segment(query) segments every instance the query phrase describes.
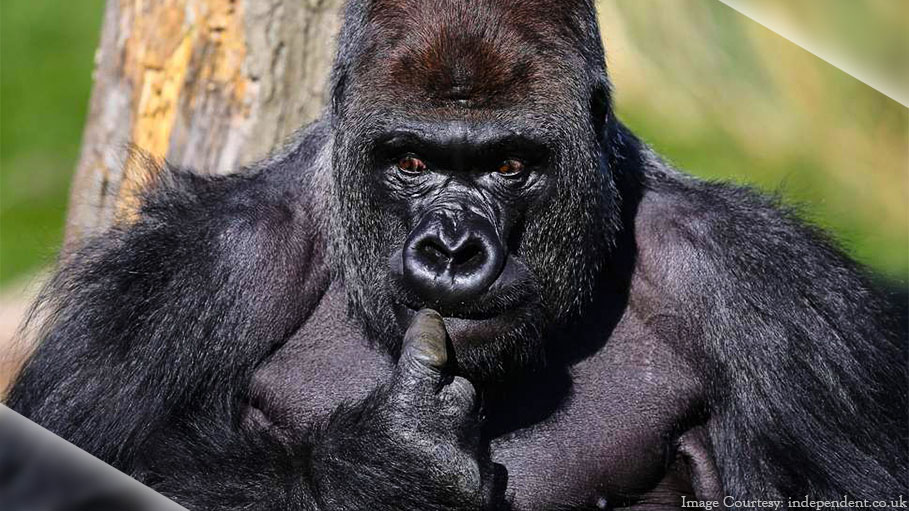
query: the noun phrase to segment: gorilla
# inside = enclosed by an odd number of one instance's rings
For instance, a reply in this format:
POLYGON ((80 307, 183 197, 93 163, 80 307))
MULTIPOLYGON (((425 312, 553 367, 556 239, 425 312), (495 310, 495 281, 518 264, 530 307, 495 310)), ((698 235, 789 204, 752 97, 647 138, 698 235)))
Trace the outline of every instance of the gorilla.
POLYGON ((692 500, 783 501, 790 498, 880 500, 908 493, 906 327, 892 301, 835 244, 773 199, 739 186, 697 180, 670 167, 615 118, 593 0, 351 0, 347 5, 325 113, 275 156, 231 176, 211 177, 168 167, 145 191, 138 219, 120 222, 67 255, 34 309, 39 343, 10 392, 10 407, 190 509, 375 510, 679 508, 692 500))

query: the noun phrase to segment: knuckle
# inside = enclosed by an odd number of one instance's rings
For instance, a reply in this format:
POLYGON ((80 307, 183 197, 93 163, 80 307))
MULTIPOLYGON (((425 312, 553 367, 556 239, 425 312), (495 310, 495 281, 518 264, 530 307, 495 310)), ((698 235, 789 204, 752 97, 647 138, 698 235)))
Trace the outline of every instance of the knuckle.
POLYGON ((476 401, 476 392, 474 386, 464 378, 456 377, 453 381, 442 389, 440 394, 440 398, 443 404, 443 409, 446 414, 459 416, 467 414, 474 409, 476 401))
POLYGON ((458 376, 457 375, 447 387, 450 391, 461 400, 473 403, 476 398, 476 390, 472 383, 465 378, 458 376))

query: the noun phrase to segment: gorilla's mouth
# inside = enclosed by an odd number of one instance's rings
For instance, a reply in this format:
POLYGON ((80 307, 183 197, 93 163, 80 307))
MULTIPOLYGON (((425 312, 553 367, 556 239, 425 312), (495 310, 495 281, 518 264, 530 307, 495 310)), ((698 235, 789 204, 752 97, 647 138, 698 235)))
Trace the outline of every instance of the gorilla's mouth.
POLYGON ((430 297, 422 296, 408 285, 405 278, 401 251, 396 251, 390 259, 389 295, 400 329, 405 329, 417 311, 424 308, 433 308, 443 316, 453 344, 463 346, 484 344, 503 337, 518 329, 528 320, 528 316, 540 299, 530 271, 516 257, 508 256, 500 274, 483 292, 464 299, 453 299, 443 293, 430 297))
POLYGON ((492 320, 501 320, 513 315, 530 303, 537 301, 538 293, 530 272, 525 265, 513 256, 508 256, 501 272, 494 282, 481 293, 466 299, 454 299, 443 292, 431 297, 421 296, 408 285, 405 278, 401 251, 396 251, 389 260, 390 272, 390 297, 392 302, 401 308, 414 312, 424 308, 433 308, 444 317, 463 322, 484 322, 492 320))
MULTIPOLYGON (((445 325, 452 342, 460 356, 464 354, 462 350, 496 341, 519 329, 519 327, 526 322, 530 307, 522 306, 497 315, 480 318, 467 318, 456 316, 443 315, 445 325)), ((398 322, 402 329, 409 325, 419 308, 414 308, 404 304, 395 304, 394 308, 398 322)))
POLYGON ((432 308, 442 314, 455 356, 455 371, 475 382, 498 379, 504 372, 535 365, 542 359, 540 332, 547 321, 542 305, 540 289, 534 276, 520 260, 508 255, 500 274, 485 290, 468 298, 451 300, 449 296, 441 296, 436 299, 427 299, 408 286, 403 274, 401 254, 397 253, 390 258, 389 298, 400 332, 407 329, 419 309, 432 308))

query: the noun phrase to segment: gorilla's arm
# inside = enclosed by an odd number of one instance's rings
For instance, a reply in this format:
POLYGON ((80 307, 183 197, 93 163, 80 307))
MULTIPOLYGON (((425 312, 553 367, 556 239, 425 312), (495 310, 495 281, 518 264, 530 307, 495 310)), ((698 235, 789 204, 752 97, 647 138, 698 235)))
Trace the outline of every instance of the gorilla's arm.
MULTIPOLYGON (((459 488, 450 481, 470 464, 436 465, 413 445, 452 446, 468 421, 462 412, 473 405, 469 397, 444 409, 463 414, 446 420, 438 401, 466 383, 443 385, 428 362, 405 357, 395 379, 361 403, 341 409, 293 444, 247 428, 242 420, 245 399, 253 369, 305 322, 329 283, 319 231, 312 211, 315 189, 305 176, 322 142, 317 128, 288 156, 248 175, 208 178, 178 172, 167 173, 148 196, 137 223, 113 228, 68 257, 41 297, 37 311, 40 342, 12 389, 7 403, 21 413, 105 461, 193 508, 358 508, 385 509, 478 507, 480 469, 459 488), (408 442, 391 438, 394 428, 412 434, 408 442)), ((416 340, 439 342, 436 335, 416 340)))
POLYGON ((824 237, 770 200, 743 188, 697 181, 682 176, 656 173, 650 180, 637 217, 638 265, 648 283, 640 301, 671 299, 671 312, 656 306, 652 312, 680 318, 669 335, 683 340, 688 358, 701 376, 710 417, 707 426, 725 494, 743 498, 798 497, 882 499, 907 492, 909 449, 906 434, 906 332, 893 308, 863 276, 861 270, 824 237))
POLYGON ((487 448, 480 444, 473 415, 476 406, 473 386, 461 377, 446 377, 446 336, 441 317, 429 310, 419 313, 405 335, 402 352, 392 378, 359 403, 340 407, 327 417, 317 420, 302 440, 288 442, 224 423, 206 425, 204 430, 183 432, 183 436, 162 442, 159 452, 148 461, 146 478, 153 487, 191 509, 297 509, 458 510, 505 509, 503 470, 491 463, 487 448))
POLYGON ((301 325, 316 304, 327 282, 316 226, 293 205, 307 200, 301 192, 288 201, 265 171, 250 177, 205 178, 186 173, 166 171, 146 198, 141 214, 133 225, 119 225, 94 238, 65 259, 40 297, 32 324, 37 322, 39 343, 11 390, 9 406, 125 472, 134 472, 150 440, 167 426, 203 415, 213 421, 236 416, 252 368, 301 325))

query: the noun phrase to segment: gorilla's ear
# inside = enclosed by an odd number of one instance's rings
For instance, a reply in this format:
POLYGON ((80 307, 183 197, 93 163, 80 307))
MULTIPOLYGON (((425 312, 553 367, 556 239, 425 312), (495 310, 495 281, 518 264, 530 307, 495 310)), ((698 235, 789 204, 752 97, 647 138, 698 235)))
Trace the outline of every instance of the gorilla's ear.
POLYGON ((604 80, 598 80, 591 86, 590 103, 590 112, 592 125, 599 141, 602 142, 605 136, 605 128, 608 118, 611 113, 611 102, 610 87, 608 81, 604 80))

